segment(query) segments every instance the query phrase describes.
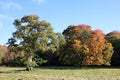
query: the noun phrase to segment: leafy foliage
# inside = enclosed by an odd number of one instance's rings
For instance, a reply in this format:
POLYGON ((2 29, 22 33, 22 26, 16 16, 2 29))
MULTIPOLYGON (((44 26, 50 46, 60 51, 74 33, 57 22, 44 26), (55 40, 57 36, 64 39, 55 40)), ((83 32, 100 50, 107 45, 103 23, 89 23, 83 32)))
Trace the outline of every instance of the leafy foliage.
POLYGON ((33 58, 36 52, 39 51, 43 52, 48 50, 52 50, 50 51, 55 52, 57 49, 57 38, 54 32, 53 31, 53 30, 50 23, 46 21, 42 20, 44 21, 40 21, 38 16, 36 15, 29 15, 25 16, 20 19, 16 19, 14 22, 14 24, 17 30, 13 33, 13 37, 10 39, 9 39, 8 43, 11 48, 13 45, 14 52, 19 50, 20 51, 25 51, 23 52, 27 53, 28 60, 27 63, 28 63, 27 66, 29 65, 30 66, 35 66, 31 64, 35 63, 34 61, 33 63, 33 58), (19 46, 16 46, 17 45, 19 46))
MULTIPOLYGON (((61 53, 61 61, 65 63, 63 64, 73 64, 77 65, 75 64, 84 65, 101 65, 105 64, 104 61, 104 59, 109 58, 109 59, 106 60, 109 60, 108 63, 110 63, 110 58, 112 53, 113 53, 112 50, 114 48, 109 48, 109 46, 104 46, 107 44, 107 43, 105 39, 105 37, 104 33, 100 30, 94 30, 96 31, 91 30, 91 27, 87 25, 85 25, 81 24, 83 25, 73 26, 75 25, 71 26, 73 25, 67 26, 69 27, 65 30, 64 30, 63 34, 64 34, 66 40, 66 44, 65 44, 63 49, 63 53, 61 53), (111 50, 109 53, 106 51, 106 54, 105 51, 103 56, 103 51, 108 48, 111 50), (110 56, 108 57, 105 55, 110 54, 110 56)), ((111 47, 111 44, 110 46, 111 47)))
POLYGON ((0 65, 3 64, 3 60, 5 55, 8 51, 7 47, 5 46, 1 46, 0 44, 0 65))
POLYGON ((106 36, 107 41, 111 43, 112 43, 112 44, 114 48, 114 55, 113 53, 111 64, 115 66, 119 65, 120 67, 120 32, 116 31, 111 31, 113 32, 108 33, 106 36))
POLYGON ((104 65, 111 65, 110 62, 111 64, 111 59, 114 52, 113 47, 111 43, 106 43, 105 48, 103 52, 104 65))
POLYGON ((50 23, 44 20, 39 20, 39 17, 36 15, 27 15, 25 16, 24 16, 20 19, 16 19, 13 24, 15 25, 16 29, 17 30, 13 33, 11 38, 7 40, 9 41, 7 42, 8 46, 8 50, 5 46, 0 46, 0 64, 19 65, 21 66, 26 65, 27 69, 32 69, 33 66, 40 66, 41 64, 54 65, 64 64, 71 65, 110 65, 110 61, 112 65, 118 65, 120 64, 119 59, 120 61, 120 32, 116 31, 111 32, 106 35, 100 30, 99 29, 95 30, 93 30, 92 31, 91 26, 83 24, 79 25, 73 25, 67 26, 69 27, 62 32, 64 33, 54 33, 53 29, 50 23), (112 60, 111 58, 112 56, 112 60))

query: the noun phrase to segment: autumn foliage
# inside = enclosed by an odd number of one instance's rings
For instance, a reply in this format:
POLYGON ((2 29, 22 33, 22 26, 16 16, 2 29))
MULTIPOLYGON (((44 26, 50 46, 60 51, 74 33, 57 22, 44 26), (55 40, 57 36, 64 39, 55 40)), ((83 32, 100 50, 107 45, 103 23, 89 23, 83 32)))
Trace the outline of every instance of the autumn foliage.
POLYGON ((12 37, 9 39, 8 40, 7 45, 9 46, 0 46, 0 64, 5 64, 14 66, 15 65, 25 66, 25 64, 27 68, 32 66, 35 62, 35 66, 40 66, 41 64, 46 65, 75 65, 79 66, 96 65, 120 65, 120 32, 116 31, 111 32, 105 35, 102 31, 98 29, 96 30, 92 30, 91 26, 83 24, 77 25, 71 25, 66 28, 62 33, 55 33, 50 23, 44 20, 41 21, 37 15, 27 15, 29 16, 25 16, 20 19, 16 19, 14 22, 15 28, 16 26, 16 31, 14 32, 12 37))
POLYGON ((3 63, 4 57, 8 51, 7 47, 5 46, 0 45, 0 65, 3 63))
POLYGON ((93 30, 92 31, 91 26, 82 24, 82 25, 75 26, 73 25, 67 26, 69 27, 65 30, 64 30, 63 34, 64 34, 66 40, 66 44, 63 46, 65 50, 63 53, 61 53, 62 56, 60 60, 65 64, 83 65, 110 65, 110 60, 112 55, 110 55, 114 52, 112 52, 113 48, 111 48, 112 46, 109 42, 109 46, 108 44, 106 40, 105 41, 105 36, 103 32, 100 30, 93 30), (107 48, 111 49, 111 53, 107 54, 107 50, 105 54, 105 50, 107 49, 109 49, 107 48), (105 62, 105 60, 109 60, 107 64, 105 62), (110 59, 107 59, 108 58, 110 59))

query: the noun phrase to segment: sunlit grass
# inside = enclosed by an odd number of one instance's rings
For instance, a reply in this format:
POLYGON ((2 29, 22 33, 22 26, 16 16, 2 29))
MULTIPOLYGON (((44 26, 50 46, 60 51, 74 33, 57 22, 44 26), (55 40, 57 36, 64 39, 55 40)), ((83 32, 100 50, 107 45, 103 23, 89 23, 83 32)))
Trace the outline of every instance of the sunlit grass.
POLYGON ((89 69, 84 68, 80 68, 64 67, 46 67, 36 68, 32 71, 25 71, 25 68, 13 68, 7 67, 5 68, 0 68, 0 80, 120 80, 120 69, 118 68, 87 68, 89 69))

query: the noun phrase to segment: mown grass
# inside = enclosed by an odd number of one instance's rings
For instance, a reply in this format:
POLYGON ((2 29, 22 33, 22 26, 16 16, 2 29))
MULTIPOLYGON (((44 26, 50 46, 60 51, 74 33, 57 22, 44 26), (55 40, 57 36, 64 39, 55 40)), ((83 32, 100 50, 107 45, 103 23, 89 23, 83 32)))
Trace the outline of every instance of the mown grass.
POLYGON ((76 67, 78 68, 74 67, 46 67, 36 68, 32 71, 25 71, 25 68, 19 68, 5 67, 1 67, 0 70, 0 80, 120 80, 120 68, 80 68, 76 67))

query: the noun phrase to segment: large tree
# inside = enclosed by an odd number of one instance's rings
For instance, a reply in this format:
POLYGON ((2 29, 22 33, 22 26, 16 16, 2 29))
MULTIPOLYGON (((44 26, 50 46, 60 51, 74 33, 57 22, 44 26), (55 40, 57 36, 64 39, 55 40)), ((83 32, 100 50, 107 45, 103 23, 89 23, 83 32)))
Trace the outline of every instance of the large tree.
MULTIPOLYGON (((52 28, 50 23, 46 21, 42 20, 44 21, 39 20, 39 17, 36 15, 29 15, 25 16, 20 19, 16 19, 14 22, 15 28, 16 26, 16 30, 13 34, 12 40, 13 39, 15 39, 16 42, 14 43, 18 45, 17 48, 19 45, 19 49, 20 47, 23 52, 24 50, 26 54, 27 52, 27 58, 26 65, 28 70, 30 70, 32 67, 33 66, 35 65, 35 61, 33 61, 33 58, 35 54, 35 52, 39 51, 43 52, 49 50, 54 51, 52 52, 56 51, 57 47, 57 38, 54 32, 53 33, 53 28, 52 28)), ((10 41, 9 43, 8 41, 9 45, 11 45, 10 41)))
MULTIPOLYGON (((66 40, 66 44, 62 47, 65 47, 63 48, 63 52, 61 54, 61 61, 65 64, 86 65, 103 65, 105 61, 104 59, 111 57, 112 52, 113 48, 112 47, 111 49, 112 45, 108 45, 106 46, 107 43, 104 37, 105 37, 104 33, 100 30, 93 30, 92 31, 91 26, 82 24, 83 25, 77 25, 79 26, 70 25, 66 30, 65 29, 63 33, 64 35, 66 40), (111 54, 107 57, 104 55, 109 55, 107 54, 111 54), (108 50, 109 50, 110 48, 111 52, 107 51, 108 50)), ((110 60, 111 59, 106 59, 109 60, 108 63, 110 63, 110 60)))

